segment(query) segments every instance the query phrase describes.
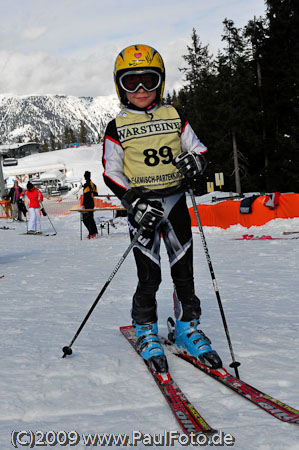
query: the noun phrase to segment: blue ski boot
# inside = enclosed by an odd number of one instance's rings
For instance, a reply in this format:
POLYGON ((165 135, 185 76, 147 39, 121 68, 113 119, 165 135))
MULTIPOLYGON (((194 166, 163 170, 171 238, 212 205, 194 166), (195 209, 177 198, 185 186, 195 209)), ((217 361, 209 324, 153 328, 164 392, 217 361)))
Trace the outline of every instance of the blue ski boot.
POLYGON ((155 323, 139 324, 135 323, 135 331, 137 339, 136 346, 139 353, 143 358, 149 362, 153 370, 157 373, 168 373, 168 366, 166 357, 161 343, 158 336, 158 326, 156 321, 155 323))
POLYGON ((179 350, 197 359, 201 363, 209 368, 215 370, 222 367, 222 362, 216 351, 211 349, 211 340, 198 328, 199 324, 199 319, 195 319, 189 322, 176 320, 176 323, 174 333, 175 344, 179 350))

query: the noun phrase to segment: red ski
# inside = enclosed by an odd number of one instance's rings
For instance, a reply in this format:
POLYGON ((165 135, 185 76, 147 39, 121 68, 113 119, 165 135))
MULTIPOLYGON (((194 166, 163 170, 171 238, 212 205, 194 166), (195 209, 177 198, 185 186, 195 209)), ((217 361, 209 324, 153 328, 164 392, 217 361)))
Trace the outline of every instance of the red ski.
MULTIPOLYGON (((154 372, 150 364, 142 358, 149 371, 153 377, 167 402, 175 417, 185 434, 190 435, 191 432, 197 434, 206 434, 211 435, 217 432, 216 430, 211 428, 201 415, 190 402, 171 376, 169 372, 166 374, 159 374, 154 372)), ((137 340, 133 326, 125 326, 120 328, 120 331, 136 351, 136 342, 137 340)))
POLYGON ((212 370, 202 364, 197 359, 179 351, 174 343, 160 336, 161 341, 172 353, 190 363, 200 370, 228 387, 243 397, 247 399, 273 416, 280 420, 285 422, 299 424, 299 410, 296 409, 278 400, 273 397, 262 392, 256 388, 230 374, 225 368, 223 368, 216 370, 212 370))
POLYGON ((233 240, 282 240, 299 239, 298 237, 285 238, 283 237, 273 237, 270 235, 266 235, 256 236, 252 234, 245 234, 240 238, 233 238, 233 240))

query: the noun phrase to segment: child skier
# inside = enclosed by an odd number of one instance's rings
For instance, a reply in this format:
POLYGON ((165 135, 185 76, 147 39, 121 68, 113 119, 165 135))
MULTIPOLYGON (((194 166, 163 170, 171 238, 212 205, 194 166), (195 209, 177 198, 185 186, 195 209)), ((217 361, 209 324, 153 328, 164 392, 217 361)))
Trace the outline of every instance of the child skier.
POLYGON ((222 366, 219 356, 211 347, 211 342, 198 327, 201 313, 200 300, 195 294, 193 272, 193 249, 191 223, 185 197, 186 180, 191 180, 198 174, 202 173, 207 163, 202 154, 208 150, 199 140, 189 124, 173 106, 161 104, 165 81, 165 69, 161 55, 152 47, 145 45, 132 45, 121 51, 115 60, 114 75, 115 87, 123 108, 115 119, 109 122, 105 133, 103 159, 105 183, 121 201, 128 213, 128 222, 131 239, 141 225, 144 230, 133 250, 137 268, 138 284, 132 301, 132 316, 137 338, 137 348, 142 357, 150 362, 153 368, 158 372, 168 372, 166 357, 158 337, 156 296, 161 280, 160 255, 160 240, 162 234, 167 250, 174 287, 175 329, 175 340, 177 347, 197 358, 203 363, 215 369, 222 366))

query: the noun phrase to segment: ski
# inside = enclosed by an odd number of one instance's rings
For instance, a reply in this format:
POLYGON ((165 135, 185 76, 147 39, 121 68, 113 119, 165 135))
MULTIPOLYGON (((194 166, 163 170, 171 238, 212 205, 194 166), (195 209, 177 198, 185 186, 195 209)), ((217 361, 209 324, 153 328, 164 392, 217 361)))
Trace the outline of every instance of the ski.
POLYGON ((299 424, 299 411, 292 407, 262 392, 256 388, 230 374, 225 368, 222 368, 217 370, 213 370, 202 364, 195 358, 179 351, 174 343, 168 339, 159 336, 160 340, 171 353, 188 362, 221 383, 228 387, 238 394, 247 399, 273 416, 280 420, 285 422, 299 424))
MULTIPOLYGON (((195 434, 200 434, 213 435, 217 430, 212 429, 190 402, 171 376, 169 372, 165 374, 159 374, 154 371, 149 363, 142 358, 149 371, 152 375, 167 402, 175 417, 185 434, 190 435, 191 432, 195 434)), ((120 327, 120 331, 136 351, 136 342, 137 340, 133 326, 120 327)))
POLYGON ((20 235, 25 235, 38 236, 42 236, 44 237, 49 236, 53 236, 57 234, 41 233, 31 233, 25 232, 27 233, 20 233, 20 235))
POLYGON ((233 238, 233 240, 290 240, 299 239, 298 237, 292 237, 288 238, 280 237, 273 237, 270 235, 265 235, 257 236, 248 234, 246 234, 241 237, 242 238, 233 238))

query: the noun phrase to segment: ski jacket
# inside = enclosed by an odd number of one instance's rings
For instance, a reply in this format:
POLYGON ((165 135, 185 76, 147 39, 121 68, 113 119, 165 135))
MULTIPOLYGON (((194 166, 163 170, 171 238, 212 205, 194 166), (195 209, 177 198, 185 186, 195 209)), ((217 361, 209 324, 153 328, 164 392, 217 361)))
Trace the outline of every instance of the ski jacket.
POLYGON ((83 206, 87 209, 93 209, 94 207, 94 202, 93 198, 98 195, 97 186, 90 180, 85 183, 83 187, 83 206))
POLYGON ((116 118, 108 123, 104 138, 103 161, 104 171, 103 176, 106 184, 120 200, 127 189, 141 186, 165 196, 172 192, 177 191, 183 177, 171 162, 183 151, 193 151, 197 153, 205 153, 207 149, 198 138, 188 122, 172 105, 159 105, 146 112, 133 110, 126 108, 122 109, 116 118))
POLYGON ((18 193, 19 195, 17 197, 17 191, 14 186, 10 189, 8 196, 12 204, 17 203, 23 191, 23 190, 19 185, 18 189, 18 193))
POLYGON ((31 191, 26 190, 24 194, 25 195, 26 195, 29 201, 28 209, 29 208, 40 208, 40 201, 43 201, 43 196, 41 192, 41 191, 34 187, 33 187, 31 191))

